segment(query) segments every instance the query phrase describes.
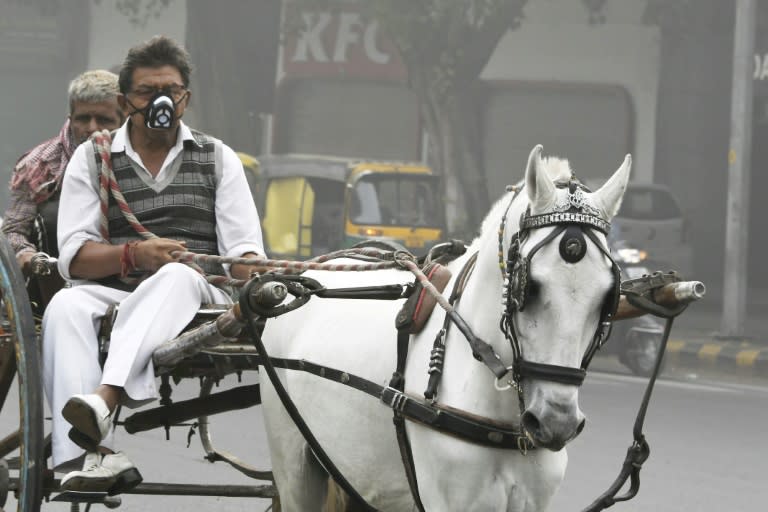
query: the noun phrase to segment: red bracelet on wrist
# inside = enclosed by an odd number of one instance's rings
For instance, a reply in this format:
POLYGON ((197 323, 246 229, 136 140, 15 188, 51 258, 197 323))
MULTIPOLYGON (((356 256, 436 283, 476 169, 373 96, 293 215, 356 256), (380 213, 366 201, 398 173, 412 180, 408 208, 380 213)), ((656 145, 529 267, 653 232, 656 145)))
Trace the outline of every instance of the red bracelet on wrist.
POLYGON ((139 242, 134 240, 126 243, 123 245, 123 249, 120 260, 121 266, 121 277, 125 277, 133 271, 138 269, 135 258, 135 249, 139 242))

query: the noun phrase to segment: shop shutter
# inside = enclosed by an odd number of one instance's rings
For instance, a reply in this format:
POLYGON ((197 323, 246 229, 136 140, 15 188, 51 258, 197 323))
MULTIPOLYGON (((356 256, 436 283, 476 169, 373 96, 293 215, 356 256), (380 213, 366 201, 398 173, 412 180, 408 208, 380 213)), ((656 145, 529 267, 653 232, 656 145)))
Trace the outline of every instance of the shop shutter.
POLYGON ((312 79, 292 82, 281 87, 276 125, 277 133, 275 151, 279 153, 291 152, 379 159, 418 160, 420 143, 419 114, 415 95, 405 85, 350 81, 312 79))
POLYGON ((623 88, 574 84, 518 83, 506 86, 490 88, 483 115, 483 151, 490 199, 495 200, 501 195, 505 185, 517 182, 522 179, 530 150, 537 144, 543 144, 545 156, 553 155, 567 158, 578 178, 593 187, 600 185, 621 163, 625 155, 632 152, 634 116, 628 96, 623 88))

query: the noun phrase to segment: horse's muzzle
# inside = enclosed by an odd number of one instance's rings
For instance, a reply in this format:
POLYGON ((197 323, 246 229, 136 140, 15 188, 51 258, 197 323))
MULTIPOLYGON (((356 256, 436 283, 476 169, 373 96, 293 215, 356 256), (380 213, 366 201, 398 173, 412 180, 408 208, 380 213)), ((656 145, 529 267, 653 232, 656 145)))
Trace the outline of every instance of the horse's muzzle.
POLYGON ((580 411, 576 398, 578 393, 574 393, 567 399, 555 400, 551 397, 546 399, 542 397, 542 393, 536 393, 536 397, 522 415, 522 426, 536 447, 559 451, 569 442, 579 435, 583 429, 586 421, 584 414, 580 411))

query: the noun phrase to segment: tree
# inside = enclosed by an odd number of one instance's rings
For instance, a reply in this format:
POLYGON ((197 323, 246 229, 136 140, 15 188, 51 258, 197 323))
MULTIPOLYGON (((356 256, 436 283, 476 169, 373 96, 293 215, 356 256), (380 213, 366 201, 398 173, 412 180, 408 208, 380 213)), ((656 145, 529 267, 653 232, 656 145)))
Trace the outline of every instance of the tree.
POLYGON ((377 18, 396 46, 407 69, 409 85, 417 95, 429 142, 430 162, 444 176, 445 198, 450 232, 468 234, 468 229, 478 226, 489 205, 489 201, 478 136, 478 109, 474 101, 479 76, 503 35, 519 23, 526 0, 471 0, 456 2, 433 0, 415 2, 408 0, 376 0, 365 3, 371 15, 377 18))
MULTIPOLYGON (((475 91, 479 76, 502 36, 519 23, 526 0, 466 0, 456 1, 434 0, 368 0, 357 3, 365 15, 376 20, 394 44, 406 68, 408 83, 416 95, 426 132, 431 166, 443 175, 444 193, 449 231, 454 234, 471 235, 468 230, 478 225, 489 204, 485 175, 480 157, 479 122, 475 91)), ((293 5, 305 8, 325 9, 339 3, 327 0, 294 0, 293 5)), ((292 26, 291 14, 296 11, 288 11, 288 25, 292 26)))

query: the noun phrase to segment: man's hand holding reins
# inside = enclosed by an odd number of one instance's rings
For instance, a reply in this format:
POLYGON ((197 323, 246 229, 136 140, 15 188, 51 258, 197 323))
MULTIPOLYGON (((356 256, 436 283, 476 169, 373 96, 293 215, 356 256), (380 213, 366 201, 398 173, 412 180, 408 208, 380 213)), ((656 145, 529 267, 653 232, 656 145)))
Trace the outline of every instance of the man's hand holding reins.
POLYGON ((175 262, 179 261, 179 257, 173 254, 187 251, 185 242, 164 238, 154 238, 140 241, 133 248, 133 257, 135 269, 145 271, 154 272, 167 263, 175 262))
POLYGON ((244 258, 254 259, 254 265, 238 264, 231 264, 230 273, 233 278, 246 280, 250 278, 253 273, 262 273, 270 269, 267 267, 258 265, 257 260, 264 260, 265 256, 254 253, 247 253, 241 256, 244 258))

